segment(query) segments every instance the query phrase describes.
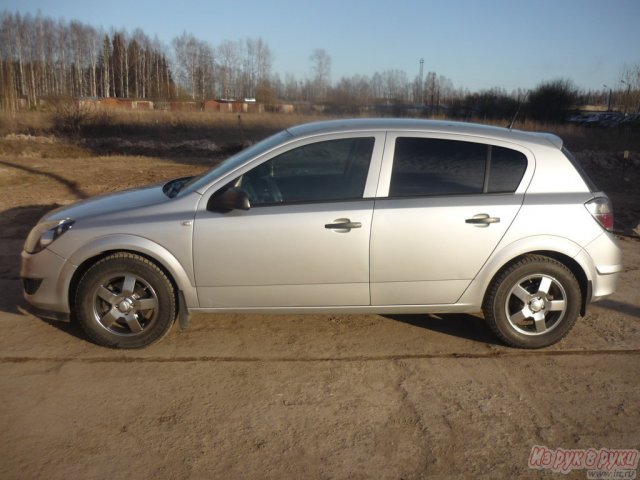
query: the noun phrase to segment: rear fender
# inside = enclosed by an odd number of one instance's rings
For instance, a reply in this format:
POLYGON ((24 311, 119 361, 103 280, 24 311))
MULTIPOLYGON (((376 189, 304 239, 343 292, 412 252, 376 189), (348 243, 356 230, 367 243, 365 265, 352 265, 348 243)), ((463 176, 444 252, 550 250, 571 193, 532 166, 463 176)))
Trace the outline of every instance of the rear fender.
POLYGON ((548 251, 563 255, 573 259, 585 273, 587 281, 592 281, 595 269, 589 255, 576 243, 564 237, 548 235, 539 235, 523 238, 503 247, 496 248, 494 255, 485 264, 461 296, 457 303, 465 304, 470 303, 476 305, 479 311, 486 292, 496 274, 506 265, 517 257, 531 253, 548 251))

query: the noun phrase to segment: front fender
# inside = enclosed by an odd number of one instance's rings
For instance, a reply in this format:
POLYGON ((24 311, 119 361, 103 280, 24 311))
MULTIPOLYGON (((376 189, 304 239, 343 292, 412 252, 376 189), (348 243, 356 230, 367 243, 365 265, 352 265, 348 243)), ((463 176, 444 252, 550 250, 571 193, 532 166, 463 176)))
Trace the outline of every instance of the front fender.
MULTIPOLYGON (((151 258, 164 268, 171 276, 179 289, 184 293, 185 300, 188 308, 197 308, 199 304, 193 278, 189 275, 187 271, 174 255, 169 252, 166 248, 146 238, 128 234, 115 234, 99 237, 84 245, 70 256, 67 263, 68 268, 76 269, 89 259, 111 251, 128 251, 140 254, 151 258)), ((65 275, 66 283, 63 287, 64 292, 68 296, 72 275, 65 275)))

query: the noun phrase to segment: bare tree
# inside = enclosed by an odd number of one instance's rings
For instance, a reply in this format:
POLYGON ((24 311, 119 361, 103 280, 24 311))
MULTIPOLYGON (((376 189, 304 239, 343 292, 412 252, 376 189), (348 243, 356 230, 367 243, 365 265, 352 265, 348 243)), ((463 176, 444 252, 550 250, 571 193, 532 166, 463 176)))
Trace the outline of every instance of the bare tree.
POLYGON ((622 70, 620 77, 621 91, 619 96, 621 105, 624 113, 634 112, 640 112, 640 64, 638 65, 625 65, 622 70))
POLYGON ((237 96, 237 90, 236 90, 240 65, 240 47, 238 43, 226 40, 220 44, 217 50, 217 55, 219 63, 220 97, 228 99, 233 98, 237 96))
POLYGON ((209 44, 205 42, 201 42, 198 54, 198 84, 200 95, 203 100, 207 98, 215 95, 215 86, 214 77, 215 71, 214 48, 209 44))
POLYGON ((111 96, 111 59, 112 57, 111 42, 108 35, 105 35, 102 43, 101 62, 101 76, 102 96, 107 97, 107 98, 111 96))
POLYGON ((114 97, 126 97, 127 93, 126 88, 125 77, 128 77, 128 71, 125 67, 125 62, 126 50, 127 50, 124 32, 116 32, 118 31, 112 33, 112 56, 111 69, 113 81, 114 97))
POLYGON ((290 73, 285 74, 284 86, 284 90, 280 96, 285 99, 291 101, 298 101, 302 99, 300 85, 294 75, 290 73))
MULTIPOLYGON (((3 109, 14 109, 23 102, 32 107, 38 105, 41 98, 61 96, 124 97, 167 99, 182 95, 193 99, 218 98, 236 99, 252 97, 271 103, 277 100, 326 102, 333 108, 358 110, 364 106, 377 104, 400 105, 416 100, 423 92, 429 104, 438 105, 445 99, 465 96, 465 91, 455 89, 446 77, 430 72, 422 85, 415 81, 409 82, 406 73, 400 70, 387 70, 368 76, 357 75, 342 78, 333 87, 331 83, 331 56, 322 48, 315 49, 310 55, 311 75, 301 81, 291 74, 282 77, 272 74, 273 52, 261 38, 247 38, 241 41, 223 41, 216 48, 186 32, 172 41, 173 64, 167 60, 168 50, 156 39, 152 40, 139 28, 130 35, 125 30, 112 30, 108 33, 78 21, 55 21, 40 14, 34 16, 5 12, 0 18, 0 100, 3 109)), ((639 91, 637 66, 624 72, 619 98, 628 98, 628 110, 639 103, 633 96, 639 91)))
POLYGON ((16 77, 14 56, 15 50, 13 47, 12 36, 14 32, 12 15, 5 12, 2 16, 0 23, 0 91, 2 106, 4 110, 15 111, 17 107, 17 93, 18 87, 15 81, 16 77))
POLYGON ((272 55, 271 51, 267 44, 260 38, 256 39, 247 38, 245 42, 243 56, 241 77, 243 81, 242 90, 243 97, 255 97, 258 86, 263 86, 268 83, 271 69, 272 55))
POLYGON ((313 51, 310 57, 310 60, 312 64, 313 80, 313 99, 316 101, 320 101, 325 99, 330 85, 331 65, 331 57, 324 49, 318 48, 313 51))
POLYGON ((90 96, 95 97, 98 95, 97 69, 97 65, 100 52, 100 40, 101 35, 92 27, 87 27, 85 30, 85 35, 90 71, 89 81, 90 88, 89 92, 90 96))
POLYGON ((214 48, 207 42, 201 41, 192 35, 185 32, 181 36, 174 39, 172 43, 175 51, 176 69, 179 83, 182 84, 192 99, 198 98, 204 99, 215 91, 214 76, 214 48))

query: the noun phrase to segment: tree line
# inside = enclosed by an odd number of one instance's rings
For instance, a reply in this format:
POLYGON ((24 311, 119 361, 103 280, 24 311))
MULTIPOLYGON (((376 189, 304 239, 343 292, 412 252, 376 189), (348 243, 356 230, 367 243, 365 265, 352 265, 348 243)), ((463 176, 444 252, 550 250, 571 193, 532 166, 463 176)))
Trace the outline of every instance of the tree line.
POLYGON ((139 28, 129 36, 121 30, 108 33, 77 21, 66 22, 54 20, 48 17, 14 14, 4 12, 0 21, 0 80, 2 100, 5 108, 13 108, 18 98, 26 99, 29 107, 36 107, 39 99, 65 96, 76 97, 167 98, 175 95, 176 87, 172 75, 170 63, 158 39, 151 40, 139 28))
POLYGON ((338 113, 357 113, 372 106, 396 115, 416 106, 421 113, 432 114, 445 113, 452 117, 509 118, 524 104, 523 114, 542 120, 559 120, 574 104, 613 102, 631 112, 640 107, 640 66, 624 67, 618 89, 580 92, 571 81, 562 79, 544 82, 531 92, 520 90, 509 93, 499 87, 474 93, 455 86, 449 78, 432 71, 411 78, 403 70, 386 70, 369 75, 352 75, 331 83, 331 56, 322 48, 314 49, 309 56, 309 75, 302 80, 287 72, 283 78, 272 71, 273 53, 263 39, 226 40, 215 46, 186 32, 174 39, 169 47, 137 28, 132 34, 124 30, 105 31, 77 21, 57 21, 41 15, 22 15, 5 11, 0 19, 0 107, 15 110, 18 101, 25 101, 30 108, 38 108, 39 100, 63 97, 82 97, 152 99, 156 101, 254 98, 263 103, 272 104, 280 101, 322 104, 330 111, 338 113))

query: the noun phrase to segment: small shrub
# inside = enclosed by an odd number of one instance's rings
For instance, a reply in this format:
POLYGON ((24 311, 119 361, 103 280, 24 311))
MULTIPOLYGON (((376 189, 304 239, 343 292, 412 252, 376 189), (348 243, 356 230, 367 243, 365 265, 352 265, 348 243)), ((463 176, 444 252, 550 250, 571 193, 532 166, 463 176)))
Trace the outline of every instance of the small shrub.
POLYGON ((53 108, 54 130, 60 133, 78 137, 83 126, 87 124, 93 113, 91 108, 81 104, 79 101, 69 98, 64 98, 55 102, 53 108))

